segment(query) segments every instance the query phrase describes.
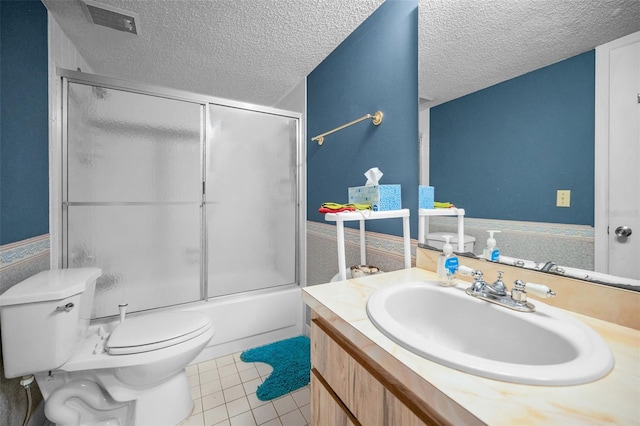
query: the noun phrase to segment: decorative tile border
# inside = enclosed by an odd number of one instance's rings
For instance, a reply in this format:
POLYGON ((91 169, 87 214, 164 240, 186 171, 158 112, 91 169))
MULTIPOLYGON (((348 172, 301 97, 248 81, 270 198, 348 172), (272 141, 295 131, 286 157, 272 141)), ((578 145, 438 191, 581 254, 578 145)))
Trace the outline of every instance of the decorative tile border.
MULTIPOLYGON (((366 239, 365 243, 367 248, 377 250, 395 256, 404 256, 404 241, 402 237, 366 231, 366 239)), ((319 222, 307 221, 307 233, 313 234, 334 240, 337 239, 335 225, 320 223, 319 222)), ((344 227, 344 232, 345 244, 349 244, 360 245, 360 233, 359 229, 355 229, 344 227)), ((413 239, 411 241, 411 252, 413 258, 416 254, 417 241, 413 239)))
POLYGON ((48 233, 43 235, 16 242, 0 246, 0 271, 1 271, 41 255, 49 254, 50 250, 50 238, 48 233))
MULTIPOLYGON (((482 250, 486 231, 493 229, 501 230, 500 239, 500 248, 516 258, 544 261, 551 259, 562 265, 578 268, 592 270, 594 261, 593 247, 594 241, 594 228, 590 226, 483 219, 465 218, 465 234, 475 236, 476 240, 474 251, 478 255, 482 250)), ((374 249, 388 256, 403 256, 403 238, 395 236, 375 233, 367 231, 366 243, 367 249, 374 249)), ((336 241, 336 225, 307 221, 307 234, 336 241)), ((430 226, 433 232, 457 228, 457 217, 430 217, 430 226)), ((359 247, 359 230, 345 227, 345 243, 359 247)), ((415 259, 417 242, 412 239, 411 246, 412 255, 415 259)))
MULTIPOLYGON (((503 231, 507 231, 536 234, 545 234, 548 236, 558 236, 584 238, 593 239, 595 232, 594 227, 587 225, 560 224, 503 220, 468 218, 465 217, 464 221, 465 227, 471 227, 487 229, 498 229, 503 231)), ((443 217, 432 217, 428 219, 433 224, 437 223, 457 226, 457 218, 443 217)))

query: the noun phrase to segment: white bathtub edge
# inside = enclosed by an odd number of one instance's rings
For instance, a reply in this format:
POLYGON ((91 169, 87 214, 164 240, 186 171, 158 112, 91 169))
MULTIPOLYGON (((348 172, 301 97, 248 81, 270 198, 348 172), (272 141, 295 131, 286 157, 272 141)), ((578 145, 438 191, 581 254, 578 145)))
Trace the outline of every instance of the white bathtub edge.
POLYGON ((210 300, 180 307, 181 310, 197 310, 205 313, 212 318, 216 332, 210 343, 191 364, 199 363, 223 356, 239 352, 258 346, 303 334, 303 306, 300 287, 295 286, 256 294, 249 294, 210 300))

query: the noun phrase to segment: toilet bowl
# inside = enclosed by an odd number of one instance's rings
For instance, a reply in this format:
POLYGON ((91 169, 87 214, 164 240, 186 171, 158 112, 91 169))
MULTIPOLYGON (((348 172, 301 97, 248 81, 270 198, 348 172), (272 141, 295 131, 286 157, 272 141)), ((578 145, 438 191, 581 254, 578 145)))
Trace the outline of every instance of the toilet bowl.
POLYGON ((203 350, 214 335, 214 327, 209 317, 198 312, 188 311, 168 311, 130 315, 122 322, 107 322, 90 324, 89 318, 92 306, 95 282, 102 272, 94 267, 43 272, 20 283, 0 295, 0 321, 2 336, 5 377, 10 378, 33 373, 45 400, 45 413, 51 421, 62 424, 147 425, 177 425, 191 413, 193 406, 185 367, 203 350))

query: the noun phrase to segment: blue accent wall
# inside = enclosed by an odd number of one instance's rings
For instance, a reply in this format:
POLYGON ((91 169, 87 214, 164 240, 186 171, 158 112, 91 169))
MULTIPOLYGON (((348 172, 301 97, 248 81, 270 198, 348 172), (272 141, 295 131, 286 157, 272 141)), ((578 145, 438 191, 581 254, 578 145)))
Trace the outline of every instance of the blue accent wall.
MULTIPOLYGON (((325 223, 323 215, 316 212, 323 202, 348 203, 348 187, 364 185, 366 181, 364 174, 370 167, 378 167, 384 173, 381 184, 401 184, 402 196, 402 207, 412 209, 412 234, 415 239, 417 232, 417 189, 419 177, 418 136, 418 17, 417 0, 387 0, 307 77, 307 219, 325 223), (384 115, 382 124, 375 127, 369 119, 326 137, 323 146, 309 140, 313 137, 376 110, 381 110, 384 115)), ((383 220, 367 222, 367 230, 394 235, 402 235, 402 220, 383 220)), ((358 227, 357 222, 348 222, 345 226, 358 227)))
POLYGON ((4 1, 0 1, 0 43, 2 47, 0 54, 0 193, 0 244, 6 244, 49 233, 48 118, 48 73, 47 10, 40 1, 4 1))
POLYGON ((464 208, 468 217, 570 224, 594 225, 594 151, 595 89, 595 51, 590 51, 432 108, 430 112, 430 184, 435 187, 436 201, 449 201, 464 208), (556 207, 556 192, 559 188, 571 190, 571 207, 556 207))

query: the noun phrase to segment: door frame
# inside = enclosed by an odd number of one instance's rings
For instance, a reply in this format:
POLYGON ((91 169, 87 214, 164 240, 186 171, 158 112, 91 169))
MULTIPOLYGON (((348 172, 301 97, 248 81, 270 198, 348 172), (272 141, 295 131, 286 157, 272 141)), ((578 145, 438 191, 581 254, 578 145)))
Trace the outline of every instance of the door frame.
POLYGON ((595 50, 595 133, 594 190, 594 270, 598 272, 609 273, 608 227, 609 197, 609 92, 609 59, 611 51, 629 44, 640 42, 640 31, 599 46, 595 50))

